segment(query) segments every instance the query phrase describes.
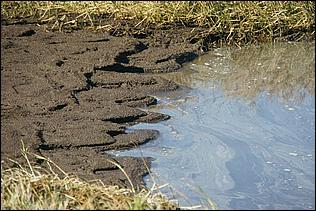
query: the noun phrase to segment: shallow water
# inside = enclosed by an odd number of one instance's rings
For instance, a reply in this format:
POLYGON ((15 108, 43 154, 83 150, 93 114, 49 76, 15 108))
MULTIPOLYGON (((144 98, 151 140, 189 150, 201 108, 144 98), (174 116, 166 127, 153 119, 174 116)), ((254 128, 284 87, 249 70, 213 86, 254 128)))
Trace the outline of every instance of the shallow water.
MULTIPOLYGON (((315 43, 278 43, 245 47, 240 49, 220 48, 202 56, 185 67, 183 72, 166 74, 164 76, 190 88, 158 96, 160 104, 148 109, 171 115, 170 120, 154 124, 139 124, 129 128, 152 128, 160 130, 160 138, 141 146, 137 149, 112 153, 119 155, 148 156, 155 158, 151 169, 154 182, 160 185, 168 184, 168 186, 158 190, 177 200, 181 206, 191 206, 200 205, 199 209, 212 208, 206 199, 211 199, 218 209, 315 209, 315 52, 315 43)), ((146 179, 148 187, 152 187, 153 181, 149 175, 146 179)))

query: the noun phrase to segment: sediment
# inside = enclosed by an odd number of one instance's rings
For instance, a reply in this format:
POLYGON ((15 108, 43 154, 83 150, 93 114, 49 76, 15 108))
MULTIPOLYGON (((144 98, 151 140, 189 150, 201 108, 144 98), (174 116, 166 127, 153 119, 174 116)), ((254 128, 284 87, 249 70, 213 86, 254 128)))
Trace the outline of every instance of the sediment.
MULTIPOLYGON (((23 162, 23 158, 21 154, 21 140, 27 146, 29 151, 49 158, 66 172, 74 173, 85 179, 99 179, 105 184, 118 185, 124 187, 130 187, 128 180, 121 170, 109 161, 113 161, 120 165, 126 172, 136 188, 144 186, 142 177, 149 172, 152 158, 118 157, 111 155, 106 151, 134 148, 158 137, 160 131, 145 129, 126 132, 127 127, 141 122, 152 123, 166 120, 171 117, 164 114, 151 112, 143 108, 157 104, 155 93, 172 91, 182 87, 163 78, 158 74, 180 70, 183 64, 196 58, 202 53, 201 45, 183 36, 173 36, 165 40, 162 32, 139 38, 131 36, 121 36, 105 32, 96 32, 85 30, 78 30, 70 33, 46 31, 44 27, 33 24, 15 24, 11 25, 1 24, 1 160, 4 161, 8 158, 23 162)), ((1 164, 11 166, 10 161, 1 164)), ((40 163, 39 160, 32 161, 40 163)))

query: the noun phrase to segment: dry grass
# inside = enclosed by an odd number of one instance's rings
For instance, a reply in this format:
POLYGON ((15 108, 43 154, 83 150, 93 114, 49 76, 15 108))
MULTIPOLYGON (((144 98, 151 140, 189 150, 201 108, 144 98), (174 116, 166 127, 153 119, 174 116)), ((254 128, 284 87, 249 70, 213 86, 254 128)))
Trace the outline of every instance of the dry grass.
POLYGON ((152 210, 159 209, 176 209, 178 206, 168 201, 164 196, 159 193, 153 193, 153 191, 144 189, 137 193, 129 189, 120 188, 117 186, 106 186, 99 181, 84 181, 72 175, 65 174, 65 178, 60 178, 50 167, 55 164, 48 159, 29 153, 23 146, 22 153, 28 164, 23 166, 14 161, 17 167, 8 169, 1 169, 1 209, 54 209, 87 209, 91 210, 98 209, 109 210, 148 209, 152 210), (35 156, 39 159, 44 160, 50 171, 45 170, 38 166, 30 164, 28 156, 35 156))
POLYGON ((68 27, 80 28, 111 29, 118 27, 107 20, 111 19, 120 20, 130 20, 134 23, 132 26, 133 30, 143 30, 150 26, 171 25, 179 25, 195 27, 202 27, 206 30, 201 34, 201 38, 206 38, 208 35, 221 34, 228 44, 233 42, 242 43, 249 42, 253 40, 268 41, 278 37, 295 34, 301 32, 306 32, 313 35, 315 30, 315 3, 311 1, 211 1, 207 2, 203 1, 83 1, 79 2, 69 1, 2 1, 1 8, 2 14, 9 18, 15 18, 19 19, 27 17, 32 17, 39 23, 48 24, 51 29, 57 29, 61 30, 68 27))

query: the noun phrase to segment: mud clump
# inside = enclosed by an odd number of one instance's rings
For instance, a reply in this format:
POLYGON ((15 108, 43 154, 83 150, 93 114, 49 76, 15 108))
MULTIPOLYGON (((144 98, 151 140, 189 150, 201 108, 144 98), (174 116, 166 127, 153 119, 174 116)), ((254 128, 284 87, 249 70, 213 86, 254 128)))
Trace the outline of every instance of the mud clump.
POLYGON ((199 46, 184 40, 173 45, 166 46, 157 41, 155 37, 140 38, 120 36, 115 36, 105 33, 98 33, 87 31, 75 31, 71 33, 53 32, 47 32, 38 25, 2 25, 1 37, 1 161, 10 158, 21 162, 21 139, 31 151, 49 158, 66 171, 75 173, 85 179, 100 179, 106 184, 114 184, 129 188, 128 180, 117 166, 113 165, 109 160, 116 162, 124 169, 136 187, 143 187, 142 177, 149 172, 151 158, 115 157, 107 153, 108 150, 133 148, 156 138, 160 133, 155 130, 135 130, 131 132, 125 132, 126 127, 142 122, 157 122, 169 119, 171 116, 142 110, 141 108, 157 104, 157 100, 152 95, 158 92, 164 92, 179 89, 178 85, 161 77, 157 73, 177 71, 181 68, 182 64, 195 58, 200 54, 199 46))

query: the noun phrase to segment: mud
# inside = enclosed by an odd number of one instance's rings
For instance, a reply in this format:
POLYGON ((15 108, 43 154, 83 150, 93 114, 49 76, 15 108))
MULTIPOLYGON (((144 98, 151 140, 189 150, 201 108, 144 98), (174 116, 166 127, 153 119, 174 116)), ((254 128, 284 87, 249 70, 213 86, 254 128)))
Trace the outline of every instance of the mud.
MULTIPOLYGON (((142 177, 149 172, 151 158, 114 157, 107 153, 108 150, 132 148, 154 139, 159 135, 159 131, 153 130, 137 130, 130 132, 126 132, 126 127, 142 122, 156 122, 168 119, 167 115, 145 111, 143 107, 157 104, 157 100, 152 95, 158 92, 165 92, 181 88, 176 84, 159 76, 159 73, 181 70, 182 64, 195 58, 201 54, 200 46, 182 36, 175 36, 164 40, 162 31, 150 36, 115 36, 115 33, 84 31, 77 30, 70 33, 46 31, 43 27, 30 24, 12 25, 1 24, 1 160, 3 165, 12 165, 6 161, 8 157, 23 163, 21 153, 21 139, 30 151, 49 158, 65 171, 76 174, 84 179, 100 179, 106 184, 114 184, 126 187, 131 187, 127 179, 121 170, 108 160, 116 162, 125 170, 135 187, 144 187, 142 177)), ((31 161, 41 163, 38 159, 31 161)))

